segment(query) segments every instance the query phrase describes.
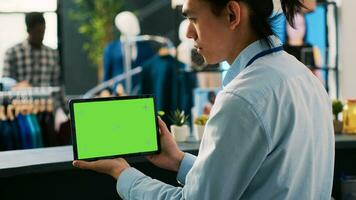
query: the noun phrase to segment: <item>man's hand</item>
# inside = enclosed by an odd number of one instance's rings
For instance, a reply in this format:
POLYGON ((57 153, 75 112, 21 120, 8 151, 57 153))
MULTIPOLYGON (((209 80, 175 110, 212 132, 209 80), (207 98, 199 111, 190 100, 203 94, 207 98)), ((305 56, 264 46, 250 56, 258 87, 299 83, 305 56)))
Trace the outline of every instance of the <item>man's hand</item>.
POLYGON ((28 81, 23 81, 18 83, 11 89, 15 90, 19 90, 28 88, 32 87, 31 84, 30 85, 28 81))
POLYGON ((161 146, 161 150, 160 154, 156 155, 147 156, 146 158, 155 165, 161 168, 173 171, 178 171, 181 161, 183 160, 184 154, 179 148, 174 139, 172 135, 169 131, 165 123, 159 118, 160 140, 161 146))
POLYGON ((109 175, 116 179, 117 179, 124 170, 130 167, 130 166, 126 161, 125 159, 121 158, 118 158, 114 159, 109 159, 94 161, 90 162, 84 161, 75 160, 72 164, 76 167, 82 169, 86 169, 91 170, 109 175))

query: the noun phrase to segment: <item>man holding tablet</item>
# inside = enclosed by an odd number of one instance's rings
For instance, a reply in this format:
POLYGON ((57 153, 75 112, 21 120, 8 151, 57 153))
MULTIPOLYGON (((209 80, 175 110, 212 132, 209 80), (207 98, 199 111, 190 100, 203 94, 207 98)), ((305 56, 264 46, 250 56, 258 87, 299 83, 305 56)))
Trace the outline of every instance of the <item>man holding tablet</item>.
MULTIPOLYGON (((196 47, 207 63, 212 64, 227 61, 231 66, 223 81, 224 88, 217 96, 205 129, 197 157, 180 151, 164 123, 159 120, 161 150, 158 155, 151 155, 146 158, 159 167, 179 172, 177 178, 185 187, 175 187, 150 178, 132 167, 124 159, 104 160, 91 162, 73 161, 74 166, 84 169, 89 169, 108 174, 117 179, 117 190, 122 199, 148 199, 152 200, 167 199, 216 200, 244 199, 263 200, 296 199, 330 199, 333 180, 334 150, 334 137, 332 119, 331 101, 319 80, 312 74, 308 68, 284 51, 280 40, 274 34, 270 23, 273 12, 273 0, 184 0, 183 13, 190 21, 187 33, 188 38, 194 39, 196 47)), ((288 22, 292 24, 296 13, 302 10, 302 0, 280 0, 288 22)))

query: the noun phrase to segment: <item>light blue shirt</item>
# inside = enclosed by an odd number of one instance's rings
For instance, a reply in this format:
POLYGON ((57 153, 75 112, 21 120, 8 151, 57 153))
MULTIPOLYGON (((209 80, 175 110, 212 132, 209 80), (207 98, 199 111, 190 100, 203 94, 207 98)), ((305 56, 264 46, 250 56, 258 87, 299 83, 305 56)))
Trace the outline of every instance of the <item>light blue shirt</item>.
MULTIPOLYGON (((212 109, 210 118, 207 124, 197 157, 186 153, 181 165, 176 179, 185 185, 181 187, 175 187, 150 178, 133 168, 129 168, 123 171, 117 182, 117 191, 123 199, 186 199, 201 200, 253 199, 257 200, 300 199, 306 200, 323 199, 330 199, 333 179, 334 153, 334 139, 331 104, 329 97, 319 80, 301 63, 285 52, 281 51, 259 58, 246 68, 246 64, 257 54, 270 48, 261 41, 257 41, 242 51, 230 68, 223 82, 224 88, 218 95, 212 109)), ((282 45, 275 36, 270 36, 273 48, 282 45)))

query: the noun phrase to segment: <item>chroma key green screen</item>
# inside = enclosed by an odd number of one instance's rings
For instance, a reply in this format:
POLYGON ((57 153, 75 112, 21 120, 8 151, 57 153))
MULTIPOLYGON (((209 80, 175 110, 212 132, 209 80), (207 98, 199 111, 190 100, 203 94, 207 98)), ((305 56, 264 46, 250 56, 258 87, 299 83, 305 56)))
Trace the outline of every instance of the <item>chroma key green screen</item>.
POLYGON ((90 102, 73 102, 73 112, 75 120, 75 133, 77 149, 78 159, 85 159, 118 155, 151 152, 158 151, 156 120, 153 97, 148 98, 142 98, 98 101, 90 102))

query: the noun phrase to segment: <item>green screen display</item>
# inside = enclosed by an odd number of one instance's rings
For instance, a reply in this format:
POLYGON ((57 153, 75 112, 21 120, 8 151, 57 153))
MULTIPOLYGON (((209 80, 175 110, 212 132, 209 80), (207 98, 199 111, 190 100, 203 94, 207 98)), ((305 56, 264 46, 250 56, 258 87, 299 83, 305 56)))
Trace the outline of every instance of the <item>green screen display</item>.
POLYGON ((108 100, 104 101, 86 102, 81 102, 73 103, 73 111, 75 119, 75 126, 77 150, 78 159, 83 159, 118 155, 158 151, 156 122, 153 98, 138 98, 136 99, 108 100))

